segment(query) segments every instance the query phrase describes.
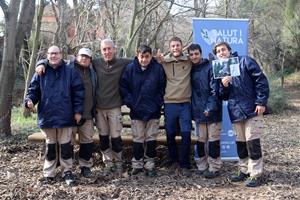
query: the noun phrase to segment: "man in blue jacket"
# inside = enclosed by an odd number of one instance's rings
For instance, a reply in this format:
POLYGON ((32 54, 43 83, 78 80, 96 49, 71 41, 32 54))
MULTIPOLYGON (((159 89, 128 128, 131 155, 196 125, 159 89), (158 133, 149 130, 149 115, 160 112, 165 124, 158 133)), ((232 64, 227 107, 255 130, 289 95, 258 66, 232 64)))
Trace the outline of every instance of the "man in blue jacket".
POLYGON ((46 138, 46 155, 43 169, 44 183, 47 184, 54 181, 56 167, 59 158, 60 164, 63 168, 63 177, 68 186, 74 182, 74 177, 72 171, 72 150, 71 146, 72 128, 75 124, 75 122, 79 123, 83 112, 84 88, 79 73, 72 67, 68 65, 63 61, 60 49, 56 46, 52 46, 48 49, 47 56, 48 60, 44 75, 40 76, 36 73, 31 80, 25 100, 25 106, 32 109, 38 102, 38 125, 42 132, 46 138), (56 147, 58 143, 60 146, 56 147))
POLYGON ((137 52, 137 57, 129 64, 125 68, 120 81, 120 89, 124 104, 126 104, 130 109, 130 114, 133 139, 133 154, 132 165, 133 169, 131 174, 135 175, 143 171, 144 167, 146 171, 146 175, 150 176, 154 176, 156 175, 154 159, 156 156, 156 139, 159 129, 159 120, 161 113, 161 108, 163 104, 163 100, 166 82, 163 68, 156 60, 152 58, 152 49, 145 45, 139 45, 137 52))
MULTIPOLYGON (((73 128, 73 140, 75 139, 76 133, 78 133, 79 141, 80 145, 79 154, 79 159, 78 159, 81 171, 81 176, 88 178, 92 176, 91 168, 93 164, 92 155, 94 148, 93 136, 95 132, 94 129, 95 108, 96 100, 96 93, 97 77, 95 72, 91 64, 92 60, 92 51, 88 48, 81 48, 78 52, 75 59, 70 62, 70 63, 79 73, 84 85, 85 91, 83 114, 81 119, 77 126, 73 128)), ((48 61, 46 58, 37 62, 36 67, 37 65, 36 71, 39 75, 43 74, 48 61)), ((72 140, 72 149, 74 142, 72 140)))
POLYGON ((192 87, 192 117, 196 124, 197 129, 196 131, 198 139, 196 147, 199 158, 195 159, 199 173, 204 175, 207 178, 214 178, 219 176, 219 171, 221 167, 220 146, 220 141, 221 119, 222 115, 221 108, 221 101, 218 97, 219 81, 213 78, 212 68, 209 60, 202 58, 202 51, 200 45, 196 44, 191 44, 188 48, 189 57, 192 63, 191 79, 192 87))
MULTIPOLYGON (((242 181, 246 180, 244 184, 248 187, 255 187, 260 184, 260 180, 263 170, 263 161, 260 140, 263 129, 263 114, 266 108, 269 95, 269 87, 268 80, 255 60, 247 56, 239 57, 239 65, 240 75, 235 77, 229 76, 222 77, 222 84, 220 94, 224 100, 228 100, 228 107, 230 118, 237 136, 236 141, 237 151, 239 158, 239 164, 240 168, 237 174, 232 176, 230 179, 234 182, 242 181)), ((227 59, 232 56, 231 51, 231 47, 225 42, 221 42, 214 45, 213 53, 220 59, 227 59)))

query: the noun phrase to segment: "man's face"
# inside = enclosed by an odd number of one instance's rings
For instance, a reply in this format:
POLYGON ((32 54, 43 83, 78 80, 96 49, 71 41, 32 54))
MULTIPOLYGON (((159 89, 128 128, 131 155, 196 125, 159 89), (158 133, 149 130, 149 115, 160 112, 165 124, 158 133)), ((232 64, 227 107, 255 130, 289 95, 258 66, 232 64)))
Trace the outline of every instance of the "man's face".
POLYGON ((78 63, 80 65, 84 67, 89 67, 89 66, 91 62, 91 58, 88 56, 83 54, 79 54, 78 56, 77 54, 76 60, 78 63))
POLYGON ((171 53, 173 56, 174 57, 176 58, 181 56, 182 54, 182 44, 178 41, 171 41, 169 47, 171 49, 169 49, 171 53))
POLYGON ((105 42, 107 43, 101 43, 101 52, 105 61, 107 62, 112 60, 115 56, 116 50, 113 46, 113 44, 109 42, 105 42))
POLYGON ((200 63, 200 61, 202 57, 202 56, 199 50, 197 49, 193 50, 190 50, 189 53, 189 57, 192 63, 195 64, 200 63))
POLYGON ((149 65, 152 58, 152 54, 151 54, 148 52, 144 53, 138 53, 137 57, 140 65, 143 67, 147 67, 149 65))
POLYGON ((226 46, 227 45, 219 45, 221 46, 217 46, 216 49, 216 55, 218 58, 219 59, 226 59, 230 57, 230 52, 226 46))
POLYGON ((47 59, 49 60, 49 64, 52 65, 57 65, 61 62, 62 56, 59 48, 55 46, 53 46, 49 48, 47 54, 47 59))

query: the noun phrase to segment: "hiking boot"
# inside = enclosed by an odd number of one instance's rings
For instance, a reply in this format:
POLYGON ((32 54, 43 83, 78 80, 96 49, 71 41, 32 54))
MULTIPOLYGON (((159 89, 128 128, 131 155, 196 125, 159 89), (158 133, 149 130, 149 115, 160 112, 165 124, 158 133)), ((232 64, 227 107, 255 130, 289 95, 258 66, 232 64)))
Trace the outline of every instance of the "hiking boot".
POLYGON ((248 187, 256 187, 260 185, 260 181, 258 177, 248 177, 246 181, 245 182, 245 186, 248 187))
POLYGON ((221 174, 220 173, 219 171, 210 171, 208 170, 203 173, 204 177, 208 179, 212 179, 217 177, 221 174))
POLYGON ((133 168, 131 172, 131 175, 136 175, 144 171, 143 170, 142 168, 133 168))
POLYGON ((245 181, 249 176, 249 174, 246 174, 240 171, 238 171, 238 173, 231 176, 230 179, 231 182, 238 182, 245 181))
POLYGON ((81 167, 81 175, 86 178, 88 178, 92 177, 92 172, 90 168, 88 167, 81 167))
POLYGON ((155 169, 148 169, 150 170, 146 170, 146 176, 153 177, 154 177, 158 174, 157 173, 155 169))
POLYGON ((71 185, 75 182, 75 178, 71 171, 67 171, 64 173, 64 177, 63 177, 65 181, 65 182, 67 185, 71 185))
POLYGON ((181 172, 182 176, 189 177, 193 176, 192 175, 192 173, 190 169, 186 168, 182 168, 181 172))
POLYGON ((42 184, 45 185, 53 184, 54 182, 54 177, 44 177, 42 180, 42 184))

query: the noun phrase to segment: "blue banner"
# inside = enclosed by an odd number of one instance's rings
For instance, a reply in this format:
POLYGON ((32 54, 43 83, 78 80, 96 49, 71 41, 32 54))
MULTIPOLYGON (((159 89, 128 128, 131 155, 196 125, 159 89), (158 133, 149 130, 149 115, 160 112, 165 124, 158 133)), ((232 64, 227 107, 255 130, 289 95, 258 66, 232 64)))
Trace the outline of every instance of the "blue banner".
POLYGON ((213 47, 215 43, 222 41, 229 43, 233 51, 237 51, 241 55, 248 55, 248 25, 249 19, 229 19, 207 18, 193 18, 193 30, 194 42, 200 44, 203 52, 203 56, 207 58, 209 53, 211 53, 213 47))
MULTIPOLYGON (((208 58, 209 53, 212 53, 213 47, 215 43, 223 41, 229 43, 231 47, 233 52, 237 51, 239 55, 248 55, 248 19, 229 19, 207 18, 193 18, 193 36, 194 34, 193 42, 200 44, 202 49, 203 57, 208 58)), ((221 138, 221 154, 222 160, 237 160, 238 156, 236 151, 235 136, 229 116, 227 106, 227 102, 223 101, 223 106, 221 138)))

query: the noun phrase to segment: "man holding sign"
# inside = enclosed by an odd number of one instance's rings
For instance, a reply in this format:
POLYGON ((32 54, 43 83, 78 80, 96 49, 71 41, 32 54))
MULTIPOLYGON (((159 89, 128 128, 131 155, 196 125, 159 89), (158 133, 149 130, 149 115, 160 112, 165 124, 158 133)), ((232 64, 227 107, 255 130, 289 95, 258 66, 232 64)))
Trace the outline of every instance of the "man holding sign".
MULTIPOLYGON (((239 64, 240 76, 226 76, 222 78, 222 82, 220 90, 220 94, 224 100, 228 100, 228 107, 230 118, 232 122, 237 136, 236 140, 237 150, 239 158, 239 164, 240 168, 238 173, 230 178, 232 182, 245 181, 246 187, 255 187, 259 185, 260 180, 263 170, 263 161, 260 140, 263 124, 262 116, 265 111, 269 95, 269 87, 268 80, 255 60, 247 56, 239 57, 239 64)), ((213 52, 217 57, 219 59, 227 59, 232 57, 231 48, 227 42, 222 42, 215 44, 213 52)))

